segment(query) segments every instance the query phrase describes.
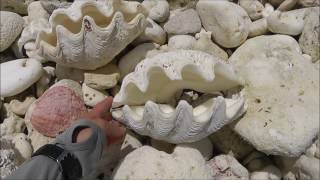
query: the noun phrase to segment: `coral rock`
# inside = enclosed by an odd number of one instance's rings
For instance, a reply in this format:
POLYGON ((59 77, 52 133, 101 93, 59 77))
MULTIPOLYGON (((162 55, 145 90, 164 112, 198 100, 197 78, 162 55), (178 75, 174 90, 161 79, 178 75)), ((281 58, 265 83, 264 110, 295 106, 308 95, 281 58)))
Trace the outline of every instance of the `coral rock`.
POLYGON ((276 35, 272 36, 260 36, 249 40, 236 50, 230 58, 230 62, 235 65, 239 76, 246 82, 245 90, 244 94, 248 101, 248 109, 246 114, 235 125, 234 130, 258 150, 268 154, 287 156, 298 156, 304 152, 311 144, 319 132, 319 99, 313 97, 319 96, 319 83, 319 72, 310 61, 306 59, 301 55, 301 51, 295 40, 287 36, 276 35))
POLYGON ((38 80, 39 80, 42 74, 43 74, 43 70, 42 66, 37 60, 33 59, 17 59, 19 60, 8 61, 10 62, 1 63, 0 67, 1 69, 1 97, 7 97, 19 94, 28 88, 38 80))
POLYGON ((215 42, 224 47, 229 48, 237 47, 241 44, 246 40, 249 33, 249 29, 251 22, 250 18, 244 9, 236 4, 231 2, 225 1, 216 1, 200 0, 197 5, 197 10, 200 16, 203 25, 206 31, 212 31, 212 35, 215 42))
POLYGON ((150 13, 149 13, 148 17, 157 22, 162 22, 166 21, 169 16, 170 12, 169 11, 169 5, 167 1, 168 0, 144 0, 142 3, 142 4, 145 8, 149 10, 150 13))
POLYGON ((22 102, 21 102, 18 100, 14 100, 10 101, 10 107, 13 112, 18 115, 23 115, 21 116, 25 115, 25 114, 30 106, 36 99, 37 98, 31 97, 26 97, 26 99, 22 102))
POLYGON ((233 157, 229 155, 221 155, 214 157, 214 158, 207 162, 208 166, 211 168, 212 174, 213 179, 234 179, 245 180, 249 180, 249 173, 246 168, 245 168, 233 157))
MULTIPOLYGON (((0 52, 2 52, 8 48, 15 40, 19 35, 23 29, 24 23, 24 21, 22 17, 15 13, 11 12, 4 11, 0 11, 0 33, 1 37, 0 42, 0 52)), ((2 2, 1 4, 1 8, 3 6, 2 2)))
POLYGON ((174 34, 181 35, 188 34, 192 34, 200 32, 201 28, 201 21, 199 16, 197 12, 193 9, 189 9, 185 10, 176 10, 171 12, 169 19, 164 25, 164 27, 165 31, 169 34, 174 34))
POLYGON ((114 172, 113 177, 115 179, 178 179, 207 179, 211 178, 208 167, 205 165, 205 161, 199 151, 195 149, 186 147, 176 147, 172 154, 168 154, 164 152, 160 151, 148 146, 144 146, 132 152, 126 156, 121 164, 117 168, 114 172))

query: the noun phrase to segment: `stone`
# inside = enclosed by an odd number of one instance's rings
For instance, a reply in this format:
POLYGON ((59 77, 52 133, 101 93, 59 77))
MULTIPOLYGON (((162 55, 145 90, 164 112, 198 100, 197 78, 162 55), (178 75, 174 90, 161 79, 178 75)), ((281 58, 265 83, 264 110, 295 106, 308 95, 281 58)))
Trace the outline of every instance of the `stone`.
POLYGON ((272 164, 272 162, 270 158, 265 154, 255 150, 255 151, 252 152, 247 156, 243 159, 242 164, 249 170, 247 171, 254 172, 259 172, 259 171, 264 169, 265 167, 273 165, 272 164))
POLYGON ((259 19, 263 17, 262 13, 264 9, 264 7, 262 3, 258 0, 239 0, 238 2, 241 7, 246 11, 251 19, 251 20, 255 20, 259 19))
POLYGON ((33 151, 32 147, 30 143, 30 139, 28 138, 26 134, 22 133, 16 133, 18 134, 13 134, 12 142, 14 143, 15 147, 21 155, 25 160, 30 159, 33 152, 33 151))
POLYGON ((181 49, 186 50, 190 50, 194 49, 194 47, 197 41, 196 40, 193 36, 187 35, 175 35, 171 37, 170 36, 168 43, 168 48, 171 50, 176 50, 181 49))
POLYGON ((28 7, 28 21, 31 22, 35 20, 41 19, 45 19, 47 20, 49 19, 49 15, 47 11, 42 7, 44 6, 42 6, 40 1, 37 1, 30 3, 28 7))
POLYGON ((122 57, 120 59, 118 63, 118 66, 120 70, 120 79, 122 80, 125 76, 131 72, 133 72, 137 64, 141 61, 147 57, 148 52, 157 48, 159 48, 159 45, 152 43, 144 43, 137 46, 122 57))
POLYGON ((197 12, 193 9, 189 9, 183 10, 176 10, 170 13, 170 15, 169 19, 164 25, 164 30, 169 34, 183 35, 188 34, 194 34, 200 32, 201 28, 201 21, 197 12))
POLYGON ((169 16, 170 12, 169 9, 169 5, 167 1, 168 0, 144 0, 142 3, 142 4, 145 8, 149 10, 149 14, 148 17, 155 21, 160 23, 161 22, 165 22, 169 16))
POLYGON ((320 50, 320 44, 319 40, 320 36, 319 37, 320 31, 320 24, 318 20, 320 15, 320 9, 319 7, 316 7, 312 8, 308 8, 305 18, 305 24, 301 35, 299 39, 299 44, 303 52, 311 56, 312 57, 312 61, 315 62, 320 60, 320 53, 319 48, 320 50))
POLYGON ((182 147, 177 146, 173 153, 169 154, 162 151, 160 151, 148 146, 144 146, 139 148, 127 155, 114 171, 112 179, 127 179, 125 178, 134 179, 207 179, 211 178, 209 170, 205 163, 205 161, 201 155, 198 150, 192 148, 182 147))
POLYGON ((306 9, 298 9, 290 11, 282 12, 278 10, 274 11, 272 14, 267 17, 268 30, 274 33, 292 35, 292 36, 299 35, 302 31, 304 27, 304 21, 305 13, 306 9))
POLYGON ((211 31, 212 33, 213 40, 220 45, 227 48, 231 48, 236 47, 242 44, 247 38, 249 33, 249 29, 251 21, 246 11, 240 6, 234 3, 226 1, 214 1, 200 0, 197 4, 196 9, 200 16, 202 24, 206 31, 211 31))
POLYGON ((213 155, 213 151, 214 149, 213 145, 208 137, 203 139, 202 140, 191 143, 182 144, 179 146, 183 146, 190 147, 196 149, 201 153, 205 160, 207 160, 207 161, 211 159, 213 155))
POLYGON ((16 133, 20 133, 23 132, 26 126, 23 119, 20 117, 13 114, 13 115, 10 116, 4 119, 2 123, 0 125, 0 133, 1 137, 5 136, 6 135, 11 135, 16 133))
POLYGON ((250 173, 250 180, 281 180, 282 177, 281 172, 276 166, 271 165, 269 166, 268 166, 259 171, 257 171, 250 173))
POLYGON ((1 11, 9 11, 24 15, 27 14, 27 9, 29 4, 35 1, 33 0, 2 0, 0 1, 1 7, 1 11))
POLYGON ((147 42, 151 42, 156 43, 160 45, 162 45, 166 43, 166 39, 167 35, 163 28, 151 19, 147 17, 146 22, 146 27, 144 30, 137 39, 134 40, 133 44, 138 44, 147 42))
POLYGON ((39 80, 43 73, 43 69, 41 64, 36 60, 32 59, 18 59, 16 60, 15 60, 3 63, 0 64, 1 72, 1 97, 7 97, 16 95, 22 92, 28 88, 37 81, 39 80))
POLYGON ((222 128, 218 131, 209 136, 209 137, 217 151, 225 154, 229 154, 233 155, 236 159, 241 159, 245 157, 251 153, 254 149, 249 143, 245 141, 238 135, 227 125, 222 128))
POLYGON ((36 99, 35 97, 29 96, 31 97, 26 97, 26 99, 22 102, 18 100, 14 100, 10 101, 10 104, 9 104, 12 111, 13 112, 18 115, 23 116, 24 116, 30 106, 36 99))
POLYGON ((227 61, 228 57, 228 55, 224 50, 214 43, 213 43, 211 39, 212 35, 212 33, 211 32, 207 32, 204 30, 194 36, 197 38, 197 42, 195 44, 193 49, 195 50, 199 50, 213 55, 216 56, 217 56, 223 60, 227 61))
POLYGON ((283 175, 284 180, 285 179, 292 180, 298 179, 311 180, 318 179, 319 177, 320 169, 319 165, 320 161, 319 159, 313 157, 309 157, 305 155, 303 155, 298 158, 278 157, 275 160, 275 161, 277 165, 280 169, 283 175))
MULTIPOLYGON (((8 48, 15 40, 19 35, 23 29, 24 23, 24 22, 23 18, 19 15, 15 13, 11 12, 4 11, 0 11, 0 33, 1 37, 0 42, 0 52, 2 52, 8 48)), ((1 4, 1 8, 3 6, 2 2, 1 4)))
POLYGON ((296 157, 302 154, 313 142, 319 132, 319 100, 313 97, 319 96, 319 83, 319 72, 310 61, 301 55, 301 51, 295 40, 289 36, 277 35, 271 36, 258 36, 247 41, 233 53, 229 60, 234 66, 237 73, 245 82, 244 92, 248 105, 247 113, 234 125, 234 131, 251 144, 258 150, 267 154, 296 157))
POLYGON ((42 77, 37 81, 36 86, 36 91, 37 97, 39 97, 48 89, 51 84, 53 79, 55 76, 55 68, 50 66, 49 66, 42 68, 44 69, 44 73, 42 77))
POLYGON ((304 7, 315 7, 320 6, 320 2, 317 0, 298 0, 298 4, 299 4, 304 7))
POLYGON ((212 175, 213 179, 220 179, 225 180, 230 179, 234 179, 249 180, 249 173, 246 168, 243 167, 233 156, 229 155, 221 155, 214 157, 214 158, 207 162, 207 164, 210 168, 212 172, 212 175))
POLYGON ((120 74, 118 73, 108 74, 102 74, 88 73, 84 73, 84 83, 88 86, 94 89, 99 90, 104 90, 113 88, 117 84, 120 77, 120 74))
POLYGON ((43 7, 47 12, 48 14, 52 14, 52 13, 55 9, 62 8, 67 8, 71 6, 72 2, 71 2, 67 0, 40 0, 40 2, 43 7))
POLYGON ((84 83, 82 85, 82 90, 83 94, 84 102, 87 106, 93 107, 94 106, 98 103, 105 99, 108 95, 106 92, 100 91, 99 91, 88 86, 86 85, 88 84, 84 83))

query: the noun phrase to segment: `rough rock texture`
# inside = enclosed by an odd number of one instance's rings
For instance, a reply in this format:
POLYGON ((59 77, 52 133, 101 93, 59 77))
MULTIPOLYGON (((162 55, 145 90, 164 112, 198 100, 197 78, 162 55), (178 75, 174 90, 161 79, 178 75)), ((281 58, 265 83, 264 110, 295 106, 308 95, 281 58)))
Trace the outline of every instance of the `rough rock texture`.
POLYGON ((34 107, 29 109, 32 113, 30 119, 32 125, 37 131, 46 136, 53 137, 57 136, 61 132, 62 132, 75 120, 86 110, 82 97, 81 89, 80 85, 73 81, 69 80, 62 80, 54 85, 49 89, 34 103, 34 107), (69 87, 62 83, 69 83, 71 87, 69 87))
POLYGON ((10 107, 13 112, 18 115, 24 116, 30 106, 30 105, 37 99, 31 96, 30 97, 26 97, 26 99, 22 102, 18 100, 11 100, 10 103, 10 107))
POLYGON ((169 50, 176 50, 180 49, 187 50, 193 50, 196 43, 196 39, 192 36, 188 35, 174 35, 169 38, 168 45, 169 50))
MULTIPOLYGON (((4 11, 0 11, 0 52, 2 52, 8 48, 15 40, 19 35, 23 29, 24 23, 24 21, 22 17, 15 13, 11 12, 4 11)), ((4 4, 1 4, 1 8, 3 5, 4 4)))
POLYGON ((117 83, 120 77, 120 74, 118 73, 108 74, 110 75, 103 74, 85 73, 84 74, 84 83, 88 84, 86 85, 88 86, 95 89, 100 90, 110 89, 114 87, 117 83))
POLYGON ((88 84, 84 83, 82 84, 82 88, 84 103, 88 106, 92 107, 94 106, 98 103, 105 99, 108 95, 105 91, 101 90, 100 91, 92 88, 86 85, 88 84))
POLYGON ((146 23, 147 24, 145 29, 144 30, 138 38, 134 40, 133 44, 138 44, 146 42, 152 42, 161 45, 166 43, 166 39, 167 35, 163 28, 151 19, 149 18, 147 18, 146 23))
POLYGON ((212 42, 211 38, 212 34, 211 32, 207 32, 204 30, 201 31, 201 32, 195 35, 197 41, 193 46, 193 50, 198 50, 217 56, 223 60, 227 61, 228 57, 228 55, 224 50, 214 43, 212 42))
POLYGON ((27 14, 27 10, 28 6, 31 2, 34 2, 34 0, 0 0, 1 7, 1 11, 9 11, 14 12, 20 14, 27 14))
POLYGON ((1 97, 7 97, 16 95, 22 92, 28 88, 38 80, 39 80, 43 72, 42 66, 37 60, 33 59, 18 59, 16 60, 15 60, 3 63, 0 64, 1 72, 1 77, 0 75, 1 81, 0 80, 1 86, 1 92, 0 90, 1 97))
POLYGON ((181 35, 188 34, 192 34, 200 32, 201 28, 201 21, 199 16, 197 12, 193 9, 188 9, 184 10, 179 9, 171 12, 169 19, 164 25, 164 30, 169 34, 176 34, 181 35))
POLYGON ((13 143, 9 140, 1 138, 0 139, 1 148, 0 151, 0 175, 1 179, 7 176, 17 169, 20 164, 22 164, 23 160, 23 159, 19 153, 15 148, 13 143))
POLYGON ((168 0, 144 0, 142 3, 142 5, 148 9, 149 11, 148 17, 157 22, 162 22, 166 21, 169 16, 170 12, 169 11, 169 5, 167 1, 168 0))
POLYGON ((289 180, 303 179, 304 180, 314 180, 319 178, 320 168, 319 163, 320 165, 320 160, 316 158, 312 157, 309 157, 305 155, 303 155, 298 158, 294 158, 278 157, 277 156, 275 160, 283 175, 284 179, 289 180))
POLYGON ((302 153, 312 144, 312 140, 316 137, 319 132, 319 99, 313 97, 319 96, 319 72, 310 61, 304 58, 300 53, 301 52, 297 43, 294 39, 288 36, 276 35, 272 36, 260 36, 249 40, 236 50, 230 58, 230 62, 235 65, 236 70, 239 76, 243 78, 245 82, 245 97, 247 98, 248 106, 247 113, 238 122, 233 129, 258 150, 268 154, 287 156, 298 156, 302 153))
POLYGON ((245 157, 253 151, 254 149, 252 146, 245 141, 238 135, 227 125, 218 131, 209 136, 216 150, 225 154, 229 154, 233 155, 236 159, 241 159, 245 157))
POLYGON ((315 7, 320 5, 320 2, 317 0, 298 0, 298 4, 302 5, 304 7, 315 7))
POLYGON ((160 151, 148 146, 144 146, 139 148, 126 156, 124 160, 114 172, 113 178, 116 179, 210 179, 210 172, 208 168, 205 163, 205 161, 199 151, 195 149, 186 147, 176 147, 172 154, 168 154, 164 152, 160 151))
POLYGON ((10 135, 16 133, 20 133, 24 131, 25 127, 26 127, 24 122, 23 119, 15 115, 11 115, 5 119, 4 120, 1 124, 0 127, 0 133, 1 137, 6 135, 10 135))
POLYGON ((271 166, 273 165, 265 167, 261 170, 253 172, 250 173, 250 180, 281 180, 282 174, 281 176, 281 171, 275 166, 271 166))
POLYGON ((299 44, 303 52, 311 56, 312 57, 312 61, 315 62, 320 60, 320 40, 319 42, 320 34, 320 25, 319 21, 320 11, 320 7, 316 7, 314 8, 308 8, 305 19, 305 25, 303 29, 302 33, 299 39, 299 44))
POLYGON ((148 52, 157 48, 159 48, 159 46, 153 43, 144 43, 137 46, 122 57, 121 58, 118 63, 118 66, 120 70, 120 75, 122 80, 128 73, 133 72, 137 64, 141 61, 147 57, 148 52))
POLYGON ((243 43, 246 39, 249 33, 249 28, 251 21, 245 10, 241 7, 236 4, 226 1, 214 1, 200 0, 197 5, 197 10, 200 16, 203 27, 208 31, 212 31, 212 35, 215 42, 224 47, 231 48, 236 47, 243 43))
POLYGON ((230 179, 249 180, 249 173, 233 156, 229 155, 220 155, 215 157, 209 161, 207 163, 211 170, 213 179, 226 180, 230 179))
POLYGON ((70 7, 72 3, 67 0, 40 0, 41 4, 46 11, 50 14, 52 14, 52 13, 55 9, 62 8, 66 8, 70 7))

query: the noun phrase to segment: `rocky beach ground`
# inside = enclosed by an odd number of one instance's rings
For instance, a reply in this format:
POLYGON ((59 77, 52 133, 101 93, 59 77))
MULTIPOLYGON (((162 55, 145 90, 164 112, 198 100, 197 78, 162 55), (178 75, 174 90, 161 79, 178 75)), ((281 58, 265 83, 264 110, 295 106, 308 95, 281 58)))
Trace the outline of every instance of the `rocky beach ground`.
POLYGON ((31 157, 32 153, 44 145, 53 142, 58 134, 64 131, 85 112, 107 97, 114 96, 112 112, 113 118, 129 128, 126 135, 116 148, 108 149, 106 155, 97 164, 105 179, 180 179, 241 180, 320 180, 319 99, 320 24, 320 2, 316 0, 110 0, 0 0, 0 41, 1 79, 0 170, 1 179, 10 174, 31 157))

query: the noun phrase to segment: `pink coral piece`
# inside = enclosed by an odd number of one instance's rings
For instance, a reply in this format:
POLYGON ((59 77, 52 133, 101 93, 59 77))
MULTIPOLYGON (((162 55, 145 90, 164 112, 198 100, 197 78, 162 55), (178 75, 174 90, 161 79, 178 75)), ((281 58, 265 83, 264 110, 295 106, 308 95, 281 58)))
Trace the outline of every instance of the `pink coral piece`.
POLYGON ((31 123, 36 130, 45 136, 54 137, 69 127, 73 121, 77 120, 82 113, 86 111, 86 108, 83 100, 71 89, 67 87, 61 86, 56 86, 58 87, 53 87, 45 92, 38 100, 35 105, 31 118, 31 123))

